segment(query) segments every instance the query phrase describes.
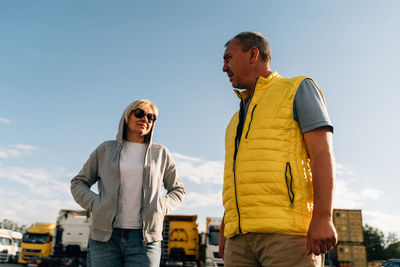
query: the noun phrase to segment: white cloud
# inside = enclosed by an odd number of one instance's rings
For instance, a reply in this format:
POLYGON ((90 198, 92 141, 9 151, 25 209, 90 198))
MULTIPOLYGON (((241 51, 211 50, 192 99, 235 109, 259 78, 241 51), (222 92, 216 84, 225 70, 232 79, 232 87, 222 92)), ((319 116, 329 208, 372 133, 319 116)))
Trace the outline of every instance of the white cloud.
POLYGON ((358 190, 357 191, 352 183, 357 184, 360 178, 353 177, 354 173, 351 169, 340 164, 337 164, 337 176, 335 184, 334 205, 335 208, 356 209, 360 209, 365 206, 367 201, 372 200, 379 200, 379 198, 382 193, 381 191, 369 187, 365 187, 358 190))
POLYGON ((29 225, 35 222, 56 222, 57 214, 60 209, 82 209, 72 200, 67 200, 53 199, 50 201, 14 192, 9 192, 4 190, 0 190, 0 205, 1 215, 0 220, 7 218, 19 223, 29 225))
POLYGON ((334 208, 351 209, 360 209, 363 205, 362 199, 361 195, 350 187, 350 182, 346 180, 338 178, 336 180, 334 196, 334 205, 333 203, 334 208))
POLYGON ((364 225, 366 223, 381 230, 386 234, 390 232, 395 232, 399 233, 400 231, 400 215, 398 214, 388 214, 377 211, 370 211, 366 209, 367 210, 363 210, 363 221, 364 225))
POLYGON ((71 176, 63 170, 61 169, 50 171, 43 169, 29 169, 21 167, 0 167, 0 178, 6 179, 14 182, 21 185, 21 190, 28 190, 31 196, 35 196, 43 198, 52 198, 57 197, 65 192, 69 192, 69 180, 71 176), (67 178, 62 181, 61 182, 60 178, 67 178))
POLYGON ((11 121, 5 118, 1 117, 0 118, 0 123, 7 124, 11 124, 11 121))
POLYGON ((364 199, 369 199, 378 200, 380 196, 383 192, 372 188, 365 188, 360 191, 361 198, 362 197, 364 199))
POLYGON ((348 167, 343 165, 344 164, 336 163, 336 171, 337 175, 342 176, 351 176, 355 173, 348 167))
POLYGON ((174 158, 176 162, 178 173, 181 177, 184 177, 195 183, 200 184, 206 183, 213 184, 223 184, 223 161, 209 161, 194 157, 191 157, 177 153, 173 153, 174 158))
POLYGON ((72 175, 63 169, 48 170, 39 168, 31 169, 20 167, 4 167, 0 165, 0 182, 9 186, 0 188, 0 209, 1 211, 0 220, 7 218, 22 224, 30 224, 34 222, 55 222, 59 209, 82 209, 74 201, 70 193, 69 184, 72 175))
POLYGON ((19 144, 11 146, 7 147, 0 147, 0 158, 4 158, 17 157, 23 155, 29 154, 32 151, 36 150, 37 148, 31 145, 23 144, 19 144))
POLYGON ((184 201, 182 205, 182 208, 193 209, 201 207, 214 206, 218 205, 222 205, 222 191, 218 191, 220 192, 208 194, 204 194, 197 192, 191 192, 186 195, 184 201))
POLYGON ((33 150, 36 150, 37 148, 31 145, 23 144, 18 144, 14 146, 17 150, 18 149, 26 152, 29 152, 33 150))
POLYGON ((393 201, 397 201, 397 196, 385 195, 385 198, 382 198, 383 192, 374 188, 368 187, 368 186, 359 188, 361 178, 356 176, 354 172, 349 168, 339 164, 338 163, 340 172, 337 172, 334 201, 334 208, 343 209, 362 209, 363 224, 368 224, 379 229, 385 233, 394 232, 400 233, 400 214, 384 212, 383 207, 388 200, 392 199, 393 201), (377 206, 378 208, 371 208, 377 206), (378 207, 381 205, 382 209, 378 207))

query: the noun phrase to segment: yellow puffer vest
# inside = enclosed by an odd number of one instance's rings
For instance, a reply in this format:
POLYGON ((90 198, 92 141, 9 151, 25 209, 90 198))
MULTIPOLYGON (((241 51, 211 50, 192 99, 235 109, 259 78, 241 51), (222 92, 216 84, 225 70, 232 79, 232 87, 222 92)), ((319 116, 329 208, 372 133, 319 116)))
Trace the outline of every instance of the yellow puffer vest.
MULTIPOLYGON (((293 116, 293 101, 299 85, 307 77, 283 78, 276 72, 272 72, 267 78, 259 77, 256 86, 254 94, 249 105, 244 124, 240 142, 236 141, 239 112, 234 115, 227 128, 225 139, 225 162, 224 171, 223 202, 225 210, 225 237, 231 237, 239 233, 276 233, 294 235, 306 235, 311 218, 313 205, 313 197, 312 178, 310 162, 301 131, 293 116)), ((248 97, 248 91, 240 93, 236 92, 241 99, 241 109, 244 109, 244 102, 248 97)))

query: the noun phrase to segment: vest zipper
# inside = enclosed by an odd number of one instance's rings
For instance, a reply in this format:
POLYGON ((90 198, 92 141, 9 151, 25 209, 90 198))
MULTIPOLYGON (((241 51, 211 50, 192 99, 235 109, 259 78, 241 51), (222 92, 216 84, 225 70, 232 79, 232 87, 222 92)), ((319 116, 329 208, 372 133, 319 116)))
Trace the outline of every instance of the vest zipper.
POLYGON ((235 192, 236 206, 238 214, 238 225, 239 233, 242 233, 240 222, 240 215, 238 203, 237 191, 236 186, 236 180, 235 167, 233 167, 234 182, 235 186, 235 192))
POLYGON ((291 208, 295 207, 294 206, 294 203, 295 195, 293 191, 293 178, 291 170, 291 166, 289 162, 287 162, 286 165, 285 176, 285 180, 287 188, 288 196, 291 203, 291 208), (288 171, 290 176, 290 181, 288 181, 288 171))
POLYGON ((238 216, 238 225, 239 233, 242 233, 240 221, 240 213, 238 203, 237 189, 236 176, 236 159, 238 151, 240 141, 242 134, 244 123, 245 118, 243 118, 244 111, 245 107, 244 106, 244 102, 242 97, 239 93, 240 98, 241 98, 239 114, 239 123, 238 123, 236 135, 235 140, 235 147, 233 163, 234 187, 235 185, 235 197, 236 205, 238 216))
POLYGON ((253 107, 251 115, 251 121, 250 119, 248 130, 245 137, 247 139, 249 131, 250 131, 250 129, 253 118, 254 111, 257 105, 257 104, 253 107))

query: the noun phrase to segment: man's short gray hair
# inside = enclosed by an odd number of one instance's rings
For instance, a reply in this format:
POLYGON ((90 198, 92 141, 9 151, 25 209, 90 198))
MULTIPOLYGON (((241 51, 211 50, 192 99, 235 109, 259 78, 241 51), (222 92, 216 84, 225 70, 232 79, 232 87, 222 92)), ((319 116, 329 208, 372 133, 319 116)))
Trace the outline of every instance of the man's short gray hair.
POLYGON ((242 32, 238 34, 235 36, 225 44, 225 48, 226 47, 234 40, 238 40, 241 47, 242 52, 246 52, 247 51, 251 48, 253 47, 257 47, 260 53, 261 59, 267 63, 271 62, 271 50, 269 44, 267 40, 262 34, 257 32, 248 31, 246 32, 242 32))

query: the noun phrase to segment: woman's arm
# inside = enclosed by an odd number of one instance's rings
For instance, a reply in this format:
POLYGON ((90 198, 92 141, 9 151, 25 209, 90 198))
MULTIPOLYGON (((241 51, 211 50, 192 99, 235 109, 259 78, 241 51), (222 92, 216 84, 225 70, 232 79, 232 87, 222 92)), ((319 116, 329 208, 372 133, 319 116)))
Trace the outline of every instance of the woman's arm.
POLYGON ((167 214, 174 210, 181 204, 186 193, 185 189, 181 180, 177 175, 176 166, 174 161, 168 150, 167 150, 166 168, 164 174, 163 183, 164 181, 164 186, 167 191, 165 206, 165 210, 166 214, 167 214))
POLYGON ((80 172, 71 180, 71 184, 70 189, 73 197, 76 202, 83 208, 88 211, 92 211, 92 205, 94 200, 98 195, 89 189, 93 184, 97 182, 98 178, 97 172, 98 168, 98 147, 96 150, 92 153, 80 172))

